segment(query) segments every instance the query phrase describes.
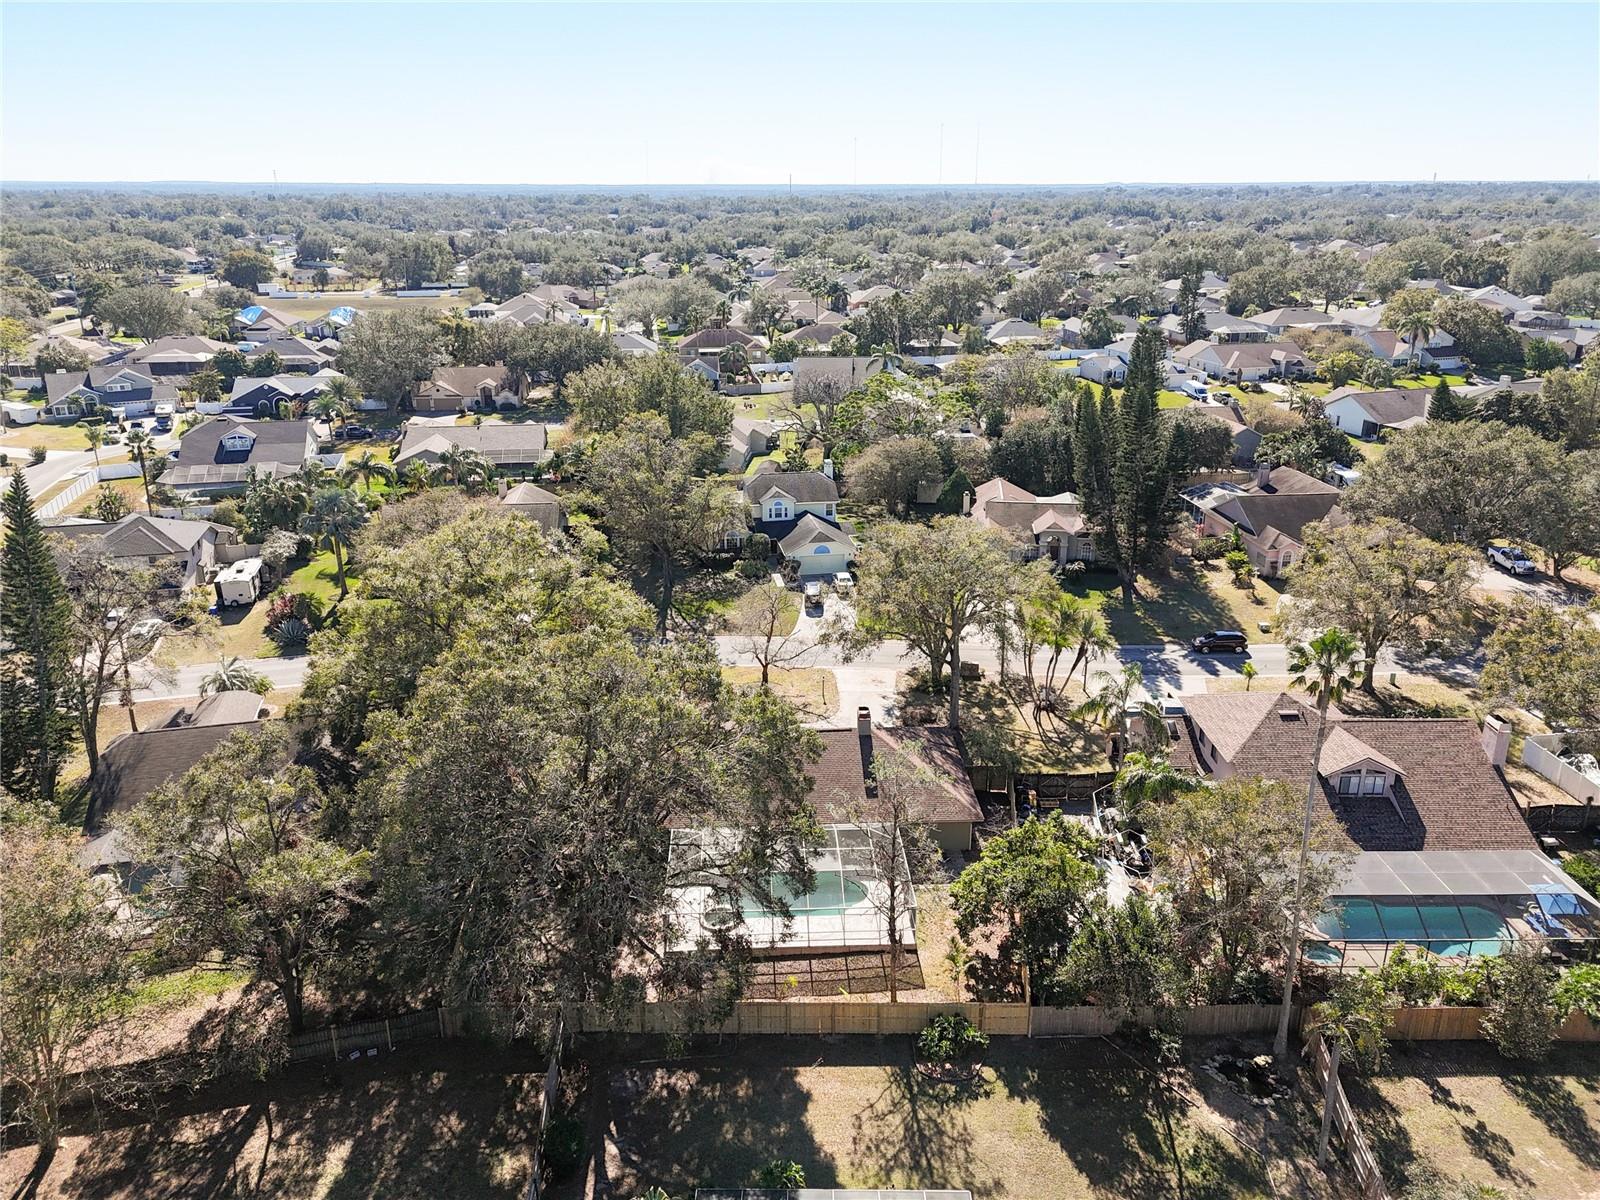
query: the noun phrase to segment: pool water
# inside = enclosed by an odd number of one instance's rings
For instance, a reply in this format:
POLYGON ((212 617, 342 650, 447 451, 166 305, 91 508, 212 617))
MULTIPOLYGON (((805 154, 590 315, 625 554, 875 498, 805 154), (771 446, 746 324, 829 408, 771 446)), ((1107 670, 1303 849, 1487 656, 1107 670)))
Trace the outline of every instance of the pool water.
MULTIPOLYGON (((815 871, 815 889, 802 895, 788 875, 773 875, 768 882, 773 896, 785 901, 794 916, 838 916, 865 902, 867 895, 864 885, 836 870, 815 871)), ((767 906, 765 899, 747 894, 741 904, 745 918, 761 918, 777 916, 776 912, 767 906)))
MULTIPOLYGON (((1319 933, 1330 940, 1357 943, 1384 943, 1403 942, 1445 957, 1500 955, 1504 940, 1512 938, 1512 931, 1500 915, 1483 904, 1348 898, 1334 900, 1314 924, 1319 933)), ((1338 962, 1342 958, 1338 948, 1327 944, 1308 947, 1308 957, 1317 962, 1338 962)))

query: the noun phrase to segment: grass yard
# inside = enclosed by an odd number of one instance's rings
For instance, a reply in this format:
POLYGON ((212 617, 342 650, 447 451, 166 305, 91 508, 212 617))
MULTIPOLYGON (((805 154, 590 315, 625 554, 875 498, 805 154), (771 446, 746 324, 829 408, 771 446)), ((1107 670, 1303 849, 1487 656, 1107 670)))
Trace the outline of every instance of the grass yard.
MULTIPOLYGON (((284 590, 293 593, 306 593, 320 596, 330 607, 338 601, 339 595, 335 557, 332 550, 323 550, 312 556, 308 562, 290 575, 282 586, 284 590)), ((347 586, 354 587, 356 577, 346 554, 345 571, 347 586)))
POLYGON ((1388 1186, 1397 1190, 1429 1169, 1500 1189, 1509 1196, 1573 1200, 1600 1195, 1600 1045, 1558 1044, 1543 1064, 1517 1064, 1503 1059, 1489 1042, 1426 1042, 1396 1046, 1389 1073, 1372 1080, 1346 1083, 1364 1131, 1381 1163, 1388 1186))
MULTIPOLYGON (((522 1049, 453 1042, 415 1044, 361 1063, 307 1063, 261 1082, 233 1079, 193 1093, 171 1093, 156 1120, 145 1110, 123 1117, 111 1112, 98 1129, 89 1118, 72 1125, 37 1194, 70 1200, 143 1200, 148 1197, 270 1196, 284 1200, 350 1200, 380 1196, 390 1200, 520 1200, 528 1184, 530 1144, 545 1064, 522 1049)), ((10 1196, 35 1163, 33 1146, 18 1146, 0 1158, 0 1184, 10 1196)))
POLYGON ((136 478, 107 481, 90 488, 79 499, 69 506, 63 515, 91 516, 102 489, 109 489, 122 497, 131 512, 145 512, 145 498, 142 481, 136 478))
POLYGON ((1170 390, 1161 390, 1158 394, 1158 407, 1162 409, 1175 409, 1188 406, 1192 401, 1190 397, 1179 392, 1170 390))
POLYGON ((967 1188, 981 1200, 1185 1197, 1189 1200, 1248 1200, 1253 1197, 1320 1197, 1334 1194, 1306 1157, 1309 1117, 1266 1118, 1230 1087, 1194 1070, 1180 1072, 1186 1098, 1172 1101, 1120 1047, 1098 1040, 994 1039, 979 1081, 963 1085, 935 1084, 914 1069, 911 1038, 754 1038, 698 1046, 682 1056, 662 1057, 658 1043, 629 1049, 628 1060, 590 1062, 588 1101, 592 1182, 568 1181, 552 1190, 553 1200, 640 1195, 651 1185, 684 1197, 698 1187, 751 1187, 760 1168, 775 1158, 800 1163, 808 1188, 967 1188))
MULTIPOLYGON (((772 693, 790 702, 808 720, 820 720, 834 714, 839 706, 837 681, 832 671, 818 668, 773 667, 769 671, 769 686, 772 693)), ((723 676, 734 686, 753 691, 759 686, 760 667, 735 666, 722 668, 723 676)))
POLYGON ((248 608, 220 608, 214 625, 209 621, 191 629, 167 635, 162 641, 158 656, 163 662, 178 666, 215 662, 221 657, 262 658, 279 657, 279 646, 266 634, 267 599, 265 595, 248 608))
POLYGON ((1355 469, 1360 470, 1363 464, 1373 464, 1380 460, 1387 451, 1387 444, 1382 440, 1366 441, 1350 435, 1346 435, 1349 442, 1360 454, 1363 461, 1357 463, 1355 469))
MULTIPOLYGON (((767 579, 748 580, 730 571, 710 581, 719 586, 713 590, 725 593, 704 600, 703 604, 709 614, 720 617, 726 628, 721 631, 734 635, 753 636, 758 633, 760 587, 767 579)), ((800 601, 797 593, 785 590, 783 612, 776 631, 780 637, 792 634, 797 624, 800 610, 800 601)))
POLYGON ((84 424, 75 422, 62 424, 40 423, 28 426, 7 427, 0 434, 0 449, 14 456, 17 450, 26 452, 36 446, 41 446, 48 450, 88 450, 89 446, 84 424))
POLYGON ((1226 570, 1178 558, 1169 577, 1158 579, 1140 578, 1137 597, 1132 608, 1125 607, 1114 575, 1091 570, 1076 578, 1068 576, 1063 583, 1064 590, 1099 603, 1118 642, 1125 644, 1151 644, 1170 641, 1186 642, 1194 636, 1215 629, 1232 628, 1244 630, 1254 641, 1263 638, 1257 623, 1274 619, 1283 587, 1275 580, 1254 579, 1249 592, 1237 588, 1226 570))

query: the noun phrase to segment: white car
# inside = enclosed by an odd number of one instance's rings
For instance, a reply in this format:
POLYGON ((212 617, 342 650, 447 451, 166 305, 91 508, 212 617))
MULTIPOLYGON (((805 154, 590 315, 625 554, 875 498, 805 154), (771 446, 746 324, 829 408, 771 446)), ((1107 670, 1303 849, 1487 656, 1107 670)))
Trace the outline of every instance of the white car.
POLYGON ((851 590, 854 586, 854 578, 847 572, 837 572, 832 577, 832 585, 835 591, 843 593, 851 590))

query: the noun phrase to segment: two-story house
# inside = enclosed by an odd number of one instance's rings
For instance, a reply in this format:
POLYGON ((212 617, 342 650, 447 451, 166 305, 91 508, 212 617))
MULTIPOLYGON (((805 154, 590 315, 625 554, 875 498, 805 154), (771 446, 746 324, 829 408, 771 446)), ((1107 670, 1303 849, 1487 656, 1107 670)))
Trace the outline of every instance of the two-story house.
POLYGON ((818 471, 788 472, 762 470, 745 480, 741 492, 750 509, 752 528, 770 537, 785 559, 794 564, 801 578, 821 576, 846 571, 857 553, 851 529, 838 519, 838 490, 834 479, 818 471))
POLYGON ((1184 490, 1183 501, 1204 536, 1229 537, 1236 531, 1258 574, 1273 578, 1287 571, 1304 556, 1304 527, 1329 518, 1337 509, 1341 489, 1291 468, 1260 464, 1247 484, 1205 483, 1184 490))
POLYGON ((978 485, 974 491, 970 516, 982 526, 999 530, 1015 542, 1018 554, 1025 560, 1044 558, 1052 562, 1094 561, 1095 555, 1091 533, 1085 523, 1080 498, 1074 493, 1066 492, 1040 498, 1017 485, 997 477, 978 485))
POLYGON ((134 512, 114 523, 80 521, 46 526, 47 532, 77 550, 90 550, 136 566, 171 566, 174 586, 187 589, 209 583, 216 570, 216 547, 235 543, 238 535, 229 527, 207 521, 162 518, 134 512))
POLYGON ((91 367, 84 371, 61 370, 44 375, 47 400, 43 411, 46 419, 71 420, 103 406, 128 419, 152 414, 162 405, 169 412, 178 399, 177 385, 170 380, 158 378, 145 369, 119 364, 91 367))

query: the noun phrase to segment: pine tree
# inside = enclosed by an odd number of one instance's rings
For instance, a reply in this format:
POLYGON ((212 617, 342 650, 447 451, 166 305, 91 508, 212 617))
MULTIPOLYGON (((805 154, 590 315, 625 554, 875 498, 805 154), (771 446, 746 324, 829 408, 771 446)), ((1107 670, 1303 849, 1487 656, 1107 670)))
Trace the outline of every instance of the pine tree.
POLYGON ((24 800, 53 802, 60 768, 70 742, 72 726, 67 706, 66 674, 70 663, 67 647, 69 609, 65 591, 44 531, 35 513, 23 474, 15 470, 2 506, 6 529, 0 566, 0 632, 9 648, 0 671, 0 783, 24 800))
POLYGON ((1462 398, 1456 395, 1441 377, 1432 394, 1428 408, 1427 415, 1430 420, 1453 422, 1467 419, 1471 414, 1470 408, 1462 398))
POLYGON ((1086 516, 1095 531, 1096 552, 1102 561, 1118 570, 1125 605, 1133 602, 1138 572, 1157 560, 1177 511, 1177 485, 1182 475, 1186 448, 1174 442, 1172 423, 1162 420, 1157 400, 1164 373, 1162 337, 1153 326, 1145 326, 1135 339, 1120 403, 1113 403, 1108 390, 1103 390, 1099 409, 1080 404, 1074 451, 1079 468, 1079 488, 1086 516))
POLYGON ((1182 276, 1177 297, 1177 305, 1181 331, 1185 342, 1204 340, 1208 332, 1204 316, 1198 308, 1200 276, 1190 271, 1182 276))

